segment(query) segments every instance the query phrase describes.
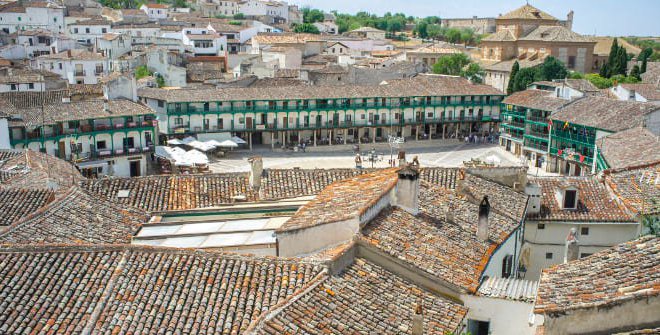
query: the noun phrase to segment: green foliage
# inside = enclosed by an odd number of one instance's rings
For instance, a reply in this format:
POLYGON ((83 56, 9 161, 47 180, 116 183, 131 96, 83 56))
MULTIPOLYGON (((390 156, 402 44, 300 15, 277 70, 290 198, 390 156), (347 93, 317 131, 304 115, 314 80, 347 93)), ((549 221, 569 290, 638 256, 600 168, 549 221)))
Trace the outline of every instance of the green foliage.
POLYGON ((156 82, 159 88, 161 88, 165 86, 165 81, 163 76, 162 75, 158 75, 156 79, 156 82))
POLYGON ((475 63, 470 63, 468 66, 461 71, 461 75, 469 80, 474 83, 481 83, 483 82, 484 74, 485 74, 483 70, 479 64, 475 63))
POLYGON ((641 216, 642 231, 642 235, 651 235, 660 236, 660 217, 656 216, 649 215, 641 216))
POLYGON ((470 63, 470 59, 466 55, 462 53, 450 55, 440 57, 437 62, 433 66, 433 73, 439 74, 452 75, 461 75, 463 68, 470 63))
POLYGON ((179 8, 188 8, 188 3, 184 0, 174 0, 173 3, 174 7, 179 8))
POLYGON ((543 64, 539 68, 539 76, 540 80, 545 80, 550 81, 554 79, 562 79, 566 78, 567 74, 567 70, 563 63, 552 56, 548 56, 545 60, 543 64))
POLYGON ((599 72, 599 75, 604 78, 609 78, 611 73, 610 67, 608 63, 606 63, 602 65, 599 72))
POLYGON ((525 90, 527 87, 529 85, 535 81, 539 80, 539 71, 537 67, 530 67, 528 68, 524 68, 519 70, 514 80, 513 88, 514 92, 525 90))
POLYGON ((306 23, 311 23, 320 22, 324 21, 324 13, 320 10, 316 9, 312 9, 309 7, 305 7, 302 9, 303 15, 303 22, 306 23))
POLYGON ((641 76, 640 68, 638 65, 634 65, 630 73, 630 77, 634 78, 639 81, 641 81, 641 76))
POLYGON ((618 40, 615 38, 612 45, 608 59, 607 63, 602 66, 599 73, 601 77, 609 78, 616 75, 621 75, 625 76, 627 72, 627 65, 629 57, 624 47, 618 45, 618 40))
POLYGON ((305 33, 320 34, 320 32, 317 27, 310 23, 302 23, 304 24, 300 24, 294 25, 293 30, 296 33, 305 33))
POLYGON ((583 75, 582 73, 575 71, 573 71, 569 73, 568 78, 571 79, 585 79, 584 73, 583 75))
POLYGON ((513 64, 510 76, 510 79, 508 83, 507 90, 507 94, 511 94, 514 93, 514 80, 511 80, 516 77, 516 76, 519 71, 519 64, 517 60, 513 64))
POLYGON ((135 76, 136 80, 138 80, 145 77, 150 76, 153 74, 151 71, 149 71, 146 65, 142 65, 144 66, 140 66, 135 69, 135 76))
POLYGON ((241 20, 245 19, 245 15, 242 13, 238 13, 233 15, 233 19, 237 20, 241 20))
POLYGON ((648 58, 644 58, 642 61, 641 70, 640 68, 640 73, 645 73, 647 69, 647 64, 648 58))
POLYGON ((228 24, 232 25, 236 25, 238 26, 242 25, 242 22, 241 21, 237 21, 231 20, 233 21, 229 21, 228 24))
POLYGON ((354 15, 335 13, 336 21, 340 33, 360 28, 361 27, 371 27, 393 33, 403 31, 410 18, 405 16, 405 14, 401 13, 391 14, 393 13, 386 13, 381 17, 374 14, 370 14, 366 12, 359 12, 354 15))
POLYGON ((440 19, 436 17, 430 17, 428 18, 417 20, 413 33, 418 37, 424 39, 431 39, 440 40, 452 43, 462 43, 472 45, 478 44, 482 37, 481 35, 476 34, 472 29, 466 28, 448 28, 442 27, 437 23, 440 19))
POLYGON ((141 4, 141 2, 136 0, 100 0, 99 3, 106 7, 109 7, 115 9, 123 9, 130 8, 134 9, 139 7, 141 4))
POLYGON ((608 88, 612 86, 612 81, 608 78, 602 76, 598 74, 585 74, 585 79, 589 80, 591 83, 600 89, 603 89, 608 88))
POLYGON ((215 15, 215 18, 220 19, 225 19, 230 18, 226 15, 220 14, 215 15))

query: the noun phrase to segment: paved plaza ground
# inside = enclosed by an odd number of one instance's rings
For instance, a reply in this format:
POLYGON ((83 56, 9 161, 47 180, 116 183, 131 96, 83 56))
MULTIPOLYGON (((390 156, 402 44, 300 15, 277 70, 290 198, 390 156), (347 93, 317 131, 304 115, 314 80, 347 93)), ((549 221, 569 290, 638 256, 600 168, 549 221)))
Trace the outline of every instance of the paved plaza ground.
MULTIPOLYGON (((248 158, 255 155, 263 156, 264 168, 278 169, 295 168, 309 169, 320 168, 355 168, 354 156, 353 145, 334 145, 331 146, 308 147, 305 152, 284 151, 280 149, 271 150, 270 146, 256 147, 251 151, 247 150, 239 150, 229 153, 225 158, 214 160, 210 167, 213 172, 244 172, 249 170, 248 158)), ((401 150, 405 150, 408 162, 416 155, 422 166, 445 167, 461 167, 463 162, 475 158, 485 160, 494 155, 499 161, 498 166, 519 166, 523 164, 520 160, 496 144, 467 144, 453 140, 425 140, 423 141, 411 141, 402 145, 401 150)), ((390 149, 387 143, 378 143, 374 144, 362 144, 359 151, 363 157, 363 168, 372 167, 372 162, 365 157, 375 148, 378 160, 373 162, 373 167, 387 167, 390 159, 390 149)), ((530 169, 529 174, 547 175, 547 173, 530 169)), ((396 160, 397 150, 393 150, 393 156, 396 160)))

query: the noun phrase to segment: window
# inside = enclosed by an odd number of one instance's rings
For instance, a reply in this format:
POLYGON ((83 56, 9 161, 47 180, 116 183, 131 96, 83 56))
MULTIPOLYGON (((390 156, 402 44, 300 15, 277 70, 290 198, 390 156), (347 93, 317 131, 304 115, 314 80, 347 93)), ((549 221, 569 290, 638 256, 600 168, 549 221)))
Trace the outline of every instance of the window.
POLYGON ((577 205, 577 190, 565 190, 564 194, 563 205, 564 209, 576 209, 577 205))
POLYGON ((175 125, 179 126, 183 124, 183 118, 179 117, 177 118, 175 118, 175 125))
POLYGON ((17 90, 17 85, 15 84, 10 84, 10 89, 13 91, 17 90))
POLYGON ((217 120, 218 128, 218 129, 222 129, 224 128, 223 124, 223 120, 224 119, 220 118, 217 120))
POLYGON ((85 28, 85 33, 89 34, 90 32, 90 28, 85 28))
POLYGON ((78 28, 73 28, 73 31, 76 35, 78 32, 78 28))
POLYGON ((28 83, 28 88, 30 89, 34 89, 34 83, 28 83))
POLYGON ((581 235, 589 235, 589 227, 581 227, 581 235))
POLYGON ((545 228, 545 224, 541 223, 539 223, 537 227, 538 230, 544 230, 545 228))
POLYGON ((97 150, 103 150, 107 148, 107 145, 105 140, 101 141, 97 141, 96 147, 97 145, 97 150))
POLYGON ((107 28, 102 28, 102 33, 107 33, 107 28))
POLYGON ((239 117, 239 124, 244 124, 245 122, 245 118, 243 117, 239 117))
POLYGON ((158 102, 158 107, 164 107, 164 101, 162 100, 157 100, 158 102))
POLYGON ((584 258, 592 255, 592 253, 581 253, 580 256, 580 258, 584 258))
POLYGON ((576 60, 576 56, 569 56, 568 59, 568 67, 569 69, 573 69, 575 66, 576 60))
POLYGON ((501 274, 502 278, 508 278, 512 275, 513 265, 513 255, 506 255, 503 260, 502 263, 502 270, 501 274))
POLYGON ((95 67, 95 71, 96 75, 98 75, 102 74, 104 70, 103 69, 103 64, 101 63, 97 63, 95 67))
POLYGON ((545 256, 546 259, 553 259, 553 253, 546 253, 545 256))
POLYGON ((61 71, 63 68, 63 67, 62 63, 58 63, 58 66, 61 71))

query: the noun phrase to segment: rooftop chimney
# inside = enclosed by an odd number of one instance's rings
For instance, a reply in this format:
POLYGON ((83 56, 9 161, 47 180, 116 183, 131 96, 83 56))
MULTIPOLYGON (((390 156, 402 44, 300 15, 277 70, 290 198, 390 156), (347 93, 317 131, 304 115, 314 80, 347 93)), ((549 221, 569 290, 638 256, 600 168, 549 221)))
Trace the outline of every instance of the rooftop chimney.
POLYGON ((423 314, 422 301, 420 300, 417 304, 412 319, 412 335, 423 335, 424 333, 423 318, 423 314))
POLYGON ((104 112, 109 112, 109 104, 107 99, 104 99, 103 102, 103 108, 104 112))
POLYGON ((541 188, 539 184, 532 183, 528 183, 525 187, 525 194, 529 196, 527 211, 528 214, 539 214, 541 209, 541 188))
POLYGON ((578 259, 579 246, 578 244, 579 242, 577 238, 577 232, 576 228, 571 228, 571 229, 567 237, 565 242, 565 246, 564 263, 570 262, 578 259))
POLYGON ((419 171, 411 166, 406 164, 405 166, 398 171, 398 180, 396 188, 396 204, 397 206, 414 215, 419 214, 419 171))
POLYGON ((251 168, 249 178, 249 182, 250 186, 254 189, 259 189, 261 184, 261 178, 263 171, 263 159, 259 156, 253 156, 248 159, 251 168))
POLYGON ((484 196, 479 206, 479 214, 477 232, 477 236, 479 240, 484 241, 488 241, 489 229, 489 219, 490 205, 488 200, 488 196, 484 196))

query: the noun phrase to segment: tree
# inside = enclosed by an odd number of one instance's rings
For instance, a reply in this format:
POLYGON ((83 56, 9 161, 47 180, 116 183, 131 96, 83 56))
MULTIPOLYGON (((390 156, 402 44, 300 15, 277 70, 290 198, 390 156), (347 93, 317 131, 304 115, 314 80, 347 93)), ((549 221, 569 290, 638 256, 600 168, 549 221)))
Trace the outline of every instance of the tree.
POLYGON ((573 71, 569 73, 568 78, 571 79, 585 79, 584 73, 583 75, 582 73, 575 71, 573 71))
POLYGON ((620 74, 624 76, 627 74, 627 70, 628 56, 626 52, 625 48, 621 47, 619 49, 618 56, 618 60, 617 64, 618 66, 618 72, 614 73, 616 74, 620 74))
POLYGON ((641 78, 641 76, 640 68, 638 65, 634 65, 630 73, 630 77, 632 77, 639 81, 643 80, 641 78))
POLYGON ((469 80, 473 83, 481 83, 483 82, 484 72, 480 65, 476 63, 471 63, 461 71, 461 75, 469 80))
POLYGON ((608 88, 612 86, 612 80, 608 78, 601 76, 598 74, 587 74, 586 73, 585 78, 598 88, 603 89, 608 88))
POLYGON ((519 70, 519 64, 517 60, 516 60, 513 65, 511 71, 507 88, 507 94, 512 94, 515 92, 514 89, 514 79, 516 76, 519 70))
POLYGON ((463 68, 470 63, 470 59, 466 55, 462 53, 450 55, 440 57, 437 62, 433 66, 433 72, 437 74, 454 75, 461 75, 463 68))
POLYGON ((530 67, 528 68, 524 68, 519 70, 514 79, 514 92, 526 90, 527 86, 535 81, 537 81, 539 76, 539 72, 538 68, 534 67, 530 67))
POLYGON ((233 15, 233 19, 237 20, 241 20, 245 19, 245 15, 242 13, 238 13, 233 15))
POLYGON ((423 20, 416 24, 414 31, 414 32, 417 36, 418 37, 424 39, 428 37, 428 33, 427 29, 429 25, 424 21, 423 20))
POLYGON ((609 78, 611 74, 611 71, 609 63, 604 63, 601 67, 599 73, 600 76, 604 78, 609 78))
POLYGON ((649 59, 645 58, 642 61, 641 70, 640 68, 640 73, 645 73, 647 69, 647 60, 649 59))
POLYGON ((539 75, 541 80, 545 80, 550 81, 554 79, 562 79, 566 78, 567 74, 567 70, 563 63, 554 57, 550 56, 545 59, 543 64, 539 68, 539 75))
POLYGON ((611 71, 614 65, 617 60, 618 50, 619 50, 617 38, 614 38, 610 51, 607 64, 609 64, 610 68, 611 71))
POLYGON ((296 33, 303 33, 320 34, 320 32, 317 27, 310 23, 302 23, 304 24, 299 24, 294 26, 293 31, 296 33))
POLYGON ((325 16, 323 12, 317 9, 312 9, 308 7, 306 7, 302 9, 303 15, 303 22, 306 23, 310 23, 321 22, 323 21, 325 16))

